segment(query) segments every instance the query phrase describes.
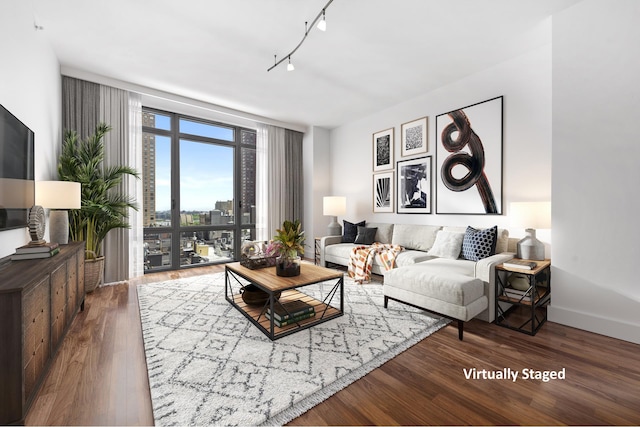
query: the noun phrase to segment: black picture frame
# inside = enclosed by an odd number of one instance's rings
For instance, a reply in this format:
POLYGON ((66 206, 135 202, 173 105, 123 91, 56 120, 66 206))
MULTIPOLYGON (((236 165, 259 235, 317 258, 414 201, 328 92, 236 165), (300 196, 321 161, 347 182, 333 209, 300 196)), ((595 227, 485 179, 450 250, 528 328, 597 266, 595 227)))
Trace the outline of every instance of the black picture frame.
POLYGON ((397 206, 396 210, 398 214, 427 214, 431 213, 432 199, 432 175, 431 171, 432 167, 432 157, 429 156, 398 161, 396 169, 397 177, 396 181, 397 185, 397 190, 396 194, 397 206))
POLYGON ((436 214, 503 215, 503 96, 494 98, 436 116, 436 203, 436 214))

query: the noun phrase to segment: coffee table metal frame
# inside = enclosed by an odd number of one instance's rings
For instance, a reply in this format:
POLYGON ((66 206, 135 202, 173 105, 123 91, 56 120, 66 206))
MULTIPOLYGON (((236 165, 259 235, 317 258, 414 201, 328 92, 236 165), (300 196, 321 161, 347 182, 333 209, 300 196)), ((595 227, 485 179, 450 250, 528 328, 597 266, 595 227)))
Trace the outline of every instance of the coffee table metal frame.
POLYGON ((344 315, 344 274, 318 266, 309 264, 301 264, 301 276, 282 278, 281 284, 274 286, 272 280, 278 278, 275 272, 275 267, 269 267, 257 270, 252 270, 242 266, 238 262, 225 265, 225 299, 237 309, 272 341, 344 315), (299 321, 281 328, 274 324, 273 315, 268 320, 265 315, 268 308, 272 314, 277 304, 289 313, 279 300, 273 296, 280 291, 284 296, 287 291, 299 293, 301 297, 306 297, 317 303, 316 308, 316 317, 299 321), (243 307, 236 302, 240 297, 240 292, 233 292, 234 285, 241 287, 248 285, 240 281, 241 278, 254 285, 268 294, 268 299, 260 310, 257 316, 251 314, 243 307), (337 280, 322 301, 316 299, 305 294, 299 289, 309 285, 325 282, 332 280, 337 280), (339 290, 339 308, 330 305, 339 290), (303 274, 310 271, 315 274, 303 274), (267 321, 268 327, 262 326, 267 321), (262 280, 266 278, 270 280, 262 280))

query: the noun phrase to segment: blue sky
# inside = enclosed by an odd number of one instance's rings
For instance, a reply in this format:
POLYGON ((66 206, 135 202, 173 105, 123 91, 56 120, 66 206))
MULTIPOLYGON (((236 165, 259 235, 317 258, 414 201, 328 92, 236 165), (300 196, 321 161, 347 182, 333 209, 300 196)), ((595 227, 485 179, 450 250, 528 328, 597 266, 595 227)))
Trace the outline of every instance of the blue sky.
MULTIPOLYGON (((185 138, 180 141, 181 203, 180 210, 198 210, 205 211, 215 209, 215 201, 224 201, 233 199, 233 148, 224 146, 191 141, 185 138)), ((171 202, 170 187, 170 137, 156 136, 156 211, 169 210, 171 202)), ((233 140, 233 130, 193 122, 185 120, 180 120, 180 129, 182 133, 196 134, 226 140, 233 140)), ((169 117, 157 114, 155 124, 158 129, 170 130, 169 117)))

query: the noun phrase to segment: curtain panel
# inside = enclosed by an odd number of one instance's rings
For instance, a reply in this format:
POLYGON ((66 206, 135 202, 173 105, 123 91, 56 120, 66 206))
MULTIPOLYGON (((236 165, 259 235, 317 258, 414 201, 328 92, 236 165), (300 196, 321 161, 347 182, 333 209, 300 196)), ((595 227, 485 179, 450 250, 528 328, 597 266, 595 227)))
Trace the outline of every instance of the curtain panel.
MULTIPOLYGON (((104 122, 113 128, 104 138, 105 154, 104 166, 121 165, 126 164, 142 172, 142 153, 141 98, 138 94, 69 77, 63 76, 63 130, 75 130, 82 139, 94 133, 97 123, 104 122)), ((140 210, 130 210, 129 217, 130 229, 117 229, 110 231, 104 242, 103 252, 105 256, 105 273, 104 282, 109 283, 123 281, 143 274, 142 215, 140 210)), ((142 199, 142 184, 140 180, 127 176, 119 188, 137 200, 139 206, 142 199)))
POLYGON ((256 235, 258 240, 270 240, 275 234, 275 230, 281 227, 284 220, 303 220, 303 182, 302 159, 302 133, 270 125, 259 124, 257 134, 256 159, 256 208, 257 212, 256 235))

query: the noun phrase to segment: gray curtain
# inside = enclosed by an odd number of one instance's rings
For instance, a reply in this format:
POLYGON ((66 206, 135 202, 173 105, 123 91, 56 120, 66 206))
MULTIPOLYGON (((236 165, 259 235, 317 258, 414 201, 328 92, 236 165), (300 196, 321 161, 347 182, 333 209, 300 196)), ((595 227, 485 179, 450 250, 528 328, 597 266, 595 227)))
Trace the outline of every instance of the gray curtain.
POLYGON ((275 235, 275 230, 281 226, 284 220, 303 220, 303 185, 302 162, 302 134, 297 132, 270 125, 259 124, 257 135, 256 180, 256 199, 257 219, 256 230, 258 240, 269 240, 275 235))
MULTIPOLYGON (((75 130, 82 139, 94 133, 97 123, 104 122, 111 126, 112 130, 105 135, 105 166, 120 164, 126 164, 140 171, 142 167, 141 142, 141 106, 140 95, 117 89, 69 77, 63 76, 62 80, 63 116, 63 129, 68 130, 75 130)), ((130 230, 124 229, 112 230, 105 240, 103 250, 105 257, 105 283, 123 281, 143 274, 142 251, 142 222, 139 218, 139 212, 131 210, 129 214, 130 230)), ((127 178, 120 188, 138 200, 141 200, 142 183, 134 178, 127 178)))
POLYGON ((85 139, 94 132, 99 120, 100 85, 66 76, 62 76, 62 100, 63 106, 62 111, 63 131, 71 130, 75 130, 81 139, 85 139))
MULTIPOLYGON (((111 126, 112 130, 106 134, 104 141, 105 151, 105 157, 104 166, 121 165, 127 165, 136 169, 141 173, 141 156, 139 163, 137 158, 140 150, 136 148, 142 145, 137 143, 136 128, 141 127, 140 120, 136 118, 138 113, 141 117, 141 105, 138 109, 135 104, 140 104, 140 96, 120 89, 100 85, 100 101, 99 120, 111 126)), ((137 235, 142 233, 141 223, 138 223, 138 214, 141 210, 138 202, 139 211, 130 209, 128 221, 131 225, 131 229, 115 229, 110 231, 104 241, 105 269, 105 283, 109 283, 123 281, 140 274, 138 264, 141 258, 137 252, 142 250, 141 238, 137 235), (133 242, 140 243, 134 246, 133 242)), ((120 185, 118 190, 139 200, 136 182, 136 178, 127 176, 120 185)))

